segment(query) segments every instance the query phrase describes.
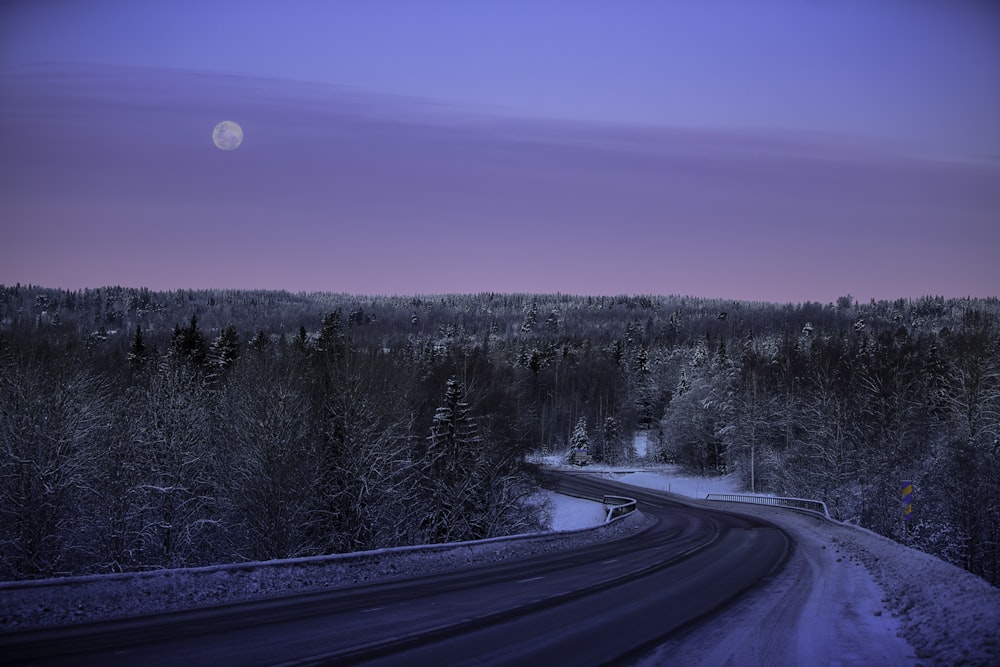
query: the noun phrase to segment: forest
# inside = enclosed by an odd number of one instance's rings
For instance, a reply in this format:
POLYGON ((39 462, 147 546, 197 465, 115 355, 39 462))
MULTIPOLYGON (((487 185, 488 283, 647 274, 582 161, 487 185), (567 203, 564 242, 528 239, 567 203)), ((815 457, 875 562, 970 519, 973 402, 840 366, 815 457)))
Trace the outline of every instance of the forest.
POLYGON ((736 475, 745 491, 825 500, 833 516, 930 553, 1000 585, 1000 300, 934 297, 860 303, 848 294, 831 303, 774 304, 672 296, 587 296, 484 293, 417 297, 223 290, 154 291, 119 287, 71 291, 18 284, 0 290, 0 580, 131 571, 335 553, 391 546, 481 538, 540 529, 545 518, 529 500, 536 487, 526 455, 585 449, 594 462, 637 464, 632 436, 644 431, 652 444, 646 458, 705 475, 736 475), (902 481, 914 482, 913 514, 905 521, 900 496, 902 481))

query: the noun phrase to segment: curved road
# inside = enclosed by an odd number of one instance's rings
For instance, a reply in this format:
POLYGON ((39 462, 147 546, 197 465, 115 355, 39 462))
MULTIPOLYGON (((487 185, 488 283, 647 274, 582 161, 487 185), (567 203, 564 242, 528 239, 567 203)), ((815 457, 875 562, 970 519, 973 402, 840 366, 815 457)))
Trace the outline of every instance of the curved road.
POLYGON ((547 484, 558 490, 597 498, 609 493, 636 497, 640 511, 657 519, 651 527, 626 538, 554 554, 492 564, 442 574, 331 591, 125 620, 0 636, 0 662, 27 665, 281 665, 350 664, 395 665, 606 664, 630 661, 664 640, 672 632, 715 611, 781 568, 789 551, 789 539, 780 529, 760 519, 679 504, 664 494, 581 475, 545 471, 547 484))

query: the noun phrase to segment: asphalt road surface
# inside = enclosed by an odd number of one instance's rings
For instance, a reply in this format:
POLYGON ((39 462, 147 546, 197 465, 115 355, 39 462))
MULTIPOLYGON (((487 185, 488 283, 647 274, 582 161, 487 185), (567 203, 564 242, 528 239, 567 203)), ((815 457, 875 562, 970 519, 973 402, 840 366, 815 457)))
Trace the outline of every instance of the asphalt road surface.
POLYGON ((657 520, 650 528, 625 538, 560 553, 490 564, 453 572, 346 589, 124 620, 0 636, 0 663, 26 665, 242 665, 582 665, 620 664, 629 662, 664 641, 672 632, 704 619, 781 569, 791 547, 787 534, 761 519, 679 504, 660 492, 642 490, 586 475, 546 472, 549 484, 558 490, 599 498, 608 493, 637 498, 639 510, 657 520))

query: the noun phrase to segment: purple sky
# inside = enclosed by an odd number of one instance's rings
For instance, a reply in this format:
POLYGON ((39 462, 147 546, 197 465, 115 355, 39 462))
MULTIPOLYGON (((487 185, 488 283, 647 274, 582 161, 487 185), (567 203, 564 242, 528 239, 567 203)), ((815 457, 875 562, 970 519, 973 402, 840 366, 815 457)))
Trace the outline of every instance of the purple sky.
POLYGON ((244 2, 51 1, 6 3, 0 9, 0 281, 73 288, 117 283, 155 288, 223 287, 387 293, 478 292, 664 293, 774 301, 830 301, 847 292, 862 300, 927 295, 1000 295, 1000 7, 988 2, 914 0, 714 2, 296 2, 266 11, 243 11, 244 2), (212 126, 227 117, 242 124, 246 140, 235 152, 220 152, 211 142, 212 126))

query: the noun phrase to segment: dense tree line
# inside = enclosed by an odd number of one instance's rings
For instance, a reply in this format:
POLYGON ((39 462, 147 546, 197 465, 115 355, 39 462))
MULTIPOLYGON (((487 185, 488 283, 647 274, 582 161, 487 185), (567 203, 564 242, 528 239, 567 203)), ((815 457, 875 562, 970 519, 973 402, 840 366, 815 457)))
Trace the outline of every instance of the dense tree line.
POLYGON ((656 446, 650 456, 705 474, 736 474, 747 490, 824 499, 836 516, 940 556, 1000 584, 1000 303, 995 299, 946 300, 938 297, 859 304, 847 295, 833 304, 768 304, 672 297, 579 297, 564 295, 495 294, 389 297, 249 291, 152 291, 115 287, 73 292, 18 285, 0 287, 0 467, 0 576, 7 578, 95 571, 113 571, 326 553, 420 542, 475 538, 525 530, 538 523, 537 513, 522 501, 532 488, 523 466, 524 453, 586 451, 596 462, 634 461, 633 434, 644 430, 656 446), (916 519, 903 522, 898 493, 902 479, 916 482, 916 519))

